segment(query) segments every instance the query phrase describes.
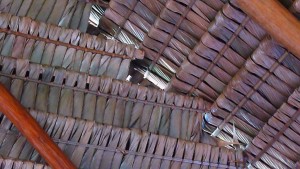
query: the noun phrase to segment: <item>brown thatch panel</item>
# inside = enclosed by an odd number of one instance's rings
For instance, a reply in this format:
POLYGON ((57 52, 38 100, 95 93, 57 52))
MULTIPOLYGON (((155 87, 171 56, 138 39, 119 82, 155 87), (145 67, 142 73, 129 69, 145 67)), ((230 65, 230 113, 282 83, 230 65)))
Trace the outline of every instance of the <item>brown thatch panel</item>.
MULTIPOLYGON (((221 1, 164 1, 164 2, 144 0, 140 1, 134 1, 130 4, 120 1, 112 0, 110 3, 110 8, 106 10, 105 15, 101 18, 99 27, 111 33, 113 36, 118 37, 118 33, 122 32, 124 29, 139 40, 141 48, 145 49, 146 57, 153 61, 150 67, 150 71, 154 71, 152 66, 157 63, 168 71, 171 75, 165 74, 170 77, 175 73, 202 36, 206 31, 209 24, 213 19, 217 12, 225 3, 221 1), (114 29, 107 29, 109 26, 107 20, 114 22, 109 25, 114 25, 114 29), (121 28, 117 28, 118 25, 121 28), (116 29, 119 31, 114 31, 116 29)), ((163 77, 164 76, 161 72, 159 76, 163 77)))
POLYGON ((77 30, 67 29, 31 20, 30 18, 13 16, 9 14, 4 13, 0 15, 0 27, 9 32, 0 33, 0 51, 2 56, 12 56, 10 57, 29 59, 31 62, 36 63, 64 68, 79 72, 87 73, 93 75, 104 75, 119 79, 125 80, 128 75, 129 67, 131 59, 137 58, 139 59, 143 58, 144 53, 140 50, 133 48, 135 46, 123 44, 114 40, 108 40, 87 34, 81 32, 77 30), (55 41, 59 44, 54 44, 55 41))
POLYGON ((170 82, 170 88, 174 88, 182 92, 204 97, 212 101, 214 101, 223 90, 224 88, 244 64, 246 60, 256 48, 266 33, 245 14, 238 10, 236 4, 227 3, 217 15, 214 20, 210 25, 207 31, 202 37, 198 44, 194 48, 175 75, 170 82))
POLYGON ((269 166, 273 168, 296 168, 299 159, 300 153, 300 110, 299 112, 300 104, 299 100, 300 96, 300 89, 298 88, 289 98, 287 102, 283 104, 271 118, 267 122, 262 129, 247 148, 246 150, 251 158, 249 159, 249 163, 253 164, 253 165, 258 167, 263 164, 269 166))
POLYGON ((120 127, 141 129, 142 130, 183 139, 197 141, 201 140, 201 123, 203 112, 208 110, 210 106, 209 103, 200 98, 195 98, 140 86, 124 81, 120 81, 105 77, 98 77, 80 73, 72 72, 57 68, 43 66, 36 64, 29 64, 27 60, 8 58, 10 57, 1 57, 0 62, 1 68, 1 76, 0 80, 25 107, 47 112, 90 120, 94 120, 97 122, 120 127))
MULTIPOLYGON (((93 122, 59 116, 52 114, 43 113, 34 111, 29 111, 32 115, 48 133, 58 145, 73 162, 78 168, 165 168, 220 168, 238 168, 242 167, 242 154, 225 148, 214 147, 206 144, 190 142, 186 141, 140 131, 134 130, 123 129, 105 125, 100 125, 93 122)), ((28 142, 26 142, 25 138, 18 133, 13 125, 4 117, 1 121, 0 140, 1 144, 0 153, 3 157, 8 157, 39 162, 44 162, 41 158, 28 142)))
POLYGON ((0 0, 0 11, 3 12, 10 13, 17 16, 25 16, 38 21, 73 29, 78 29, 83 32, 86 32, 88 25, 88 20, 91 10, 92 4, 83 1, 77 0, 0 0))
POLYGON ((41 164, 35 163, 31 161, 22 161, 9 158, 5 158, 1 157, 0 160, 0 168, 5 169, 36 169, 51 169, 50 167, 44 164, 41 164))
MULTIPOLYGON (((291 93, 300 85, 300 60, 289 53, 275 42, 267 38, 262 42, 258 48, 246 62, 244 67, 239 72, 230 82, 222 94, 218 98, 212 107, 212 111, 206 120, 210 124, 219 128, 212 127, 211 131, 213 135, 223 137, 219 135, 220 133, 233 135, 232 129, 232 123, 234 123, 238 130, 238 137, 241 142, 248 144, 258 133, 262 129, 264 125, 288 98, 291 93)), ((222 138, 226 140, 228 138, 222 138)))
POLYGON ((293 14, 294 12, 294 16, 295 14, 299 20, 300 18, 300 1, 299 0, 295 0, 293 4, 290 8, 290 10, 293 14))

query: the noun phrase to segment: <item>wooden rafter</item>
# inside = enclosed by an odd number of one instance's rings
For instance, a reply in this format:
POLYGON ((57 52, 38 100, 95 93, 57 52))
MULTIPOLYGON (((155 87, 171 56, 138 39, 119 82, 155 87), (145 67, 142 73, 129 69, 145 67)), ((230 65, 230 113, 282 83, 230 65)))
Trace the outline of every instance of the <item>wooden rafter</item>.
POLYGON ((242 10, 250 16, 264 28, 267 32, 269 34, 276 40, 291 52, 299 58, 300 58, 300 50, 299 46, 300 42, 300 22, 285 8, 276 0, 236 0, 242 10))
POLYGON ((17 100, 8 92, 2 84, 0 84, 0 110, 16 127, 27 139, 32 145, 48 163, 52 168, 57 169, 75 169, 75 167, 72 163, 60 149, 52 140, 48 135, 40 126, 35 120, 17 100))

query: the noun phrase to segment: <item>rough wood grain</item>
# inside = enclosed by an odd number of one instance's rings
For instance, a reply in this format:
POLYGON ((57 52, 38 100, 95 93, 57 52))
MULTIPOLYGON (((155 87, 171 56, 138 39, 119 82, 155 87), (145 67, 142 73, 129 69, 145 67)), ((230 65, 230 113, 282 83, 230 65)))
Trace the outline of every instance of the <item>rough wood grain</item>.
POLYGON ((300 22, 285 8, 276 0, 263 0, 265 1, 257 0, 251 0, 253 1, 245 0, 236 0, 241 9, 244 11, 263 27, 267 32, 269 34, 281 44, 300 59, 300 49, 298 46, 300 43, 300 22))
POLYGON ((75 167, 57 146, 33 118, 9 92, 5 88, 1 83, 0 85, 0 111, 6 115, 8 119, 10 119, 18 129, 44 158, 49 164, 52 168, 57 169, 62 169, 60 168, 69 169, 75 169, 75 167))

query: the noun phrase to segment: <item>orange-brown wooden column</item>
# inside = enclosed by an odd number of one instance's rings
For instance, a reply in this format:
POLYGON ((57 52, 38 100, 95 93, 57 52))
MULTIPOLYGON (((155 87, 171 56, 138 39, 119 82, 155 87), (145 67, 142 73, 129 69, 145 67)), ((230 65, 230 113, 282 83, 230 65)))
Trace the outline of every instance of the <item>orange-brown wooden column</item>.
POLYGON ((235 0, 241 9, 246 13, 265 29, 274 39, 299 58, 300 58, 300 22, 283 6, 276 0, 235 0))
POLYGON ((74 169, 76 168, 72 163, 66 156, 52 140, 47 134, 27 111, 5 88, 1 83, 0 86, 0 112, 2 112, 17 128, 27 139, 53 169, 74 169))

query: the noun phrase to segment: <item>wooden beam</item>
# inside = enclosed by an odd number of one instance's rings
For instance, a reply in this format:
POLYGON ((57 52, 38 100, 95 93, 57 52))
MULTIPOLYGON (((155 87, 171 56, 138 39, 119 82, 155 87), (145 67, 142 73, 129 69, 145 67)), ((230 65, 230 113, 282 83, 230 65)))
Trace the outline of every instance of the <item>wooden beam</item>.
POLYGON ((299 49, 300 41, 300 22, 285 8, 276 0, 235 0, 241 9, 246 13, 265 29, 267 32, 269 34, 284 47, 299 58, 300 58, 300 47, 299 49))
POLYGON ((40 154, 53 169, 74 169, 76 168, 55 143, 51 139, 47 134, 34 119, 27 111, 5 88, 1 83, 0 85, 0 110, 17 128, 27 139, 31 144, 40 154))

